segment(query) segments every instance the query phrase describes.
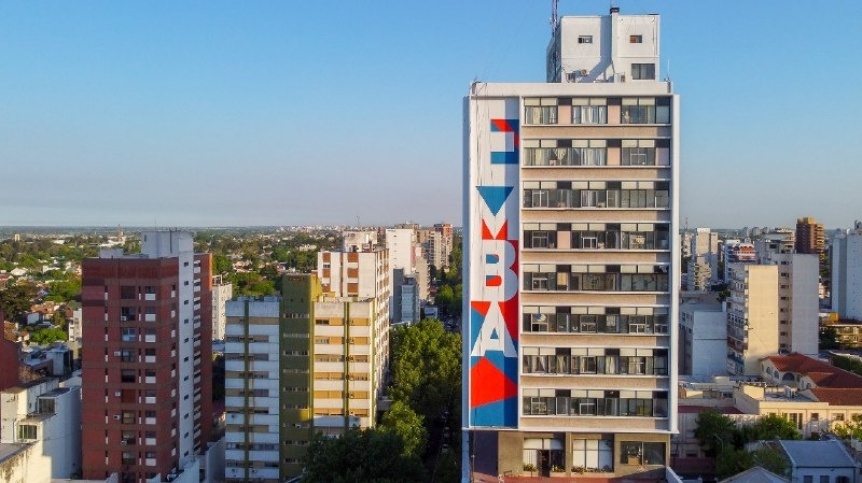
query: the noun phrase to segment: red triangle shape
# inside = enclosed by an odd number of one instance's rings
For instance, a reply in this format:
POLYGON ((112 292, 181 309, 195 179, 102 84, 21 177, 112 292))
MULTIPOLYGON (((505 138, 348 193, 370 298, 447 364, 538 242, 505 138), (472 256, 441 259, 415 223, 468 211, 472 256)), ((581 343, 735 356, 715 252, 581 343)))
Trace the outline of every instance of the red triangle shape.
POLYGON ((517 396, 517 385, 487 359, 483 357, 471 369, 471 399, 470 404, 472 408, 495 402, 517 396))

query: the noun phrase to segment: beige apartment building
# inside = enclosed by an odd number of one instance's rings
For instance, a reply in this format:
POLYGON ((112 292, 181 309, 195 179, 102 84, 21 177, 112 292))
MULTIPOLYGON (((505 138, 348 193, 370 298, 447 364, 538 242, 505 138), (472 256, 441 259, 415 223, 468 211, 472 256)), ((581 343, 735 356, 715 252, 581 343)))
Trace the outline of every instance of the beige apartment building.
POLYGON ((380 336, 380 332, 388 333, 388 326, 378 325, 378 305, 376 299, 355 297, 334 297, 325 295, 318 277, 313 274, 285 275, 281 297, 238 298, 227 303, 226 350, 226 480, 278 482, 301 475, 306 448, 315 432, 337 437, 350 427, 372 428, 376 423, 376 403, 384 384, 383 374, 388 356, 388 339, 380 336))
POLYGON ((730 375, 758 376, 760 372, 760 358, 779 353, 779 287, 778 267, 773 265, 732 264, 728 267, 730 295, 728 299, 727 318, 727 341, 728 347, 727 370, 730 375))

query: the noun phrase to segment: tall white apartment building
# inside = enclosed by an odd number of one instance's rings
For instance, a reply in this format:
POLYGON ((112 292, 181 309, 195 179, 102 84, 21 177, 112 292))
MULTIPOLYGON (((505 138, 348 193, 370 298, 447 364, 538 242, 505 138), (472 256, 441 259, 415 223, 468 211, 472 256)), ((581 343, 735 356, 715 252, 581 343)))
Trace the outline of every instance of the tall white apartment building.
POLYGON ((472 455, 465 450, 463 467, 469 470, 471 461, 492 474, 531 474, 523 468, 536 467, 532 475, 569 474, 577 467, 609 478, 635 474, 660 477, 669 461, 670 437, 676 430, 679 242, 679 99, 668 81, 659 81, 659 15, 622 15, 614 7, 608 16, 562 17, 555 26, 547 54, 547 83, 474 83, 465 102, 464 264, 465 268, 464 380, 464 425, 475 440, 472 455))
POLYGON ((833 238, 831 251, 832 257, 832 311, 837 312, 842 319, 862 320, 862 224, 856 222, 855 228, 844 233, 840 233, 833 238))
POLYGON ((225 310, 225 305, 227 301, 231 299, 233 295, 232 284, 224 281, 221 275, 214 275, 212 285, 212 340, 224 340, 226 319, 225 310))
POLYGON ((783 353, 798 353, 815 357, 819 350, 819 256, 814 254, 774 253, 769 256, 768 263, 778 266, 778 307, 779 329, 779 351, 783 353))

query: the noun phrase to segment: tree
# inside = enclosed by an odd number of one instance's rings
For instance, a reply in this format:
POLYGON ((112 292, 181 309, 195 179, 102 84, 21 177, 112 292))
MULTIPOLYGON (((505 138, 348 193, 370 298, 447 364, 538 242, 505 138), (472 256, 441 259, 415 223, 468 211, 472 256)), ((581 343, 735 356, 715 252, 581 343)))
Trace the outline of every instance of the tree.
POLYGON ((770 440, 774 439, 787 440, 801 440, 802 436, 793 422, 777 414, 771 414, 762 417, 753 424, 753 432, 756 440, 770 440))
POLYGON ((398 436, 403 442, 403 454, 407 456, 421 456, 424 451, 428 433, 423 424, 423 419, 405 403, 402 401, 395 401, 390 408, 383 416, 381 428, 392 432, 398 436))
POLYGON ((833 430, 836 435, 843 439, 847 439, 851 438, 858 439, 862 439, 862 414, 854 414, 849 421, 835 423, 833 426, 833 430))
POLYGON ((308 447, 304 461, 305 469, 302 479, 303 483, 329 483, 368 482, 389 483, 422 481, 425 477, 421 462, 417 456, 408 456, 403 453, 403 443, 397 435, 389 431, 351 428, 342 437, 332 438, 319 434, 314 437, 308 447))
POLYGON ((68 339, 67 333, 60 328, 54 327, 39 329, 30 334, 30 342, 40 345, 44 345, 59 341, 64 341, 68 339))
POLYGON ((435 296, 435 304, 444 314, 449 314, 454 303, 455 296, 453 288, 448 285, 442 285, 438 290, 435 296))
POLYGON ((453 416, 460 406, 461 370, 461 339, 459 334, 446 332, 441 323, 434 319, 426 319, 417 324, 406 327, 400 327, 391 332, 390 341, 392 357, 391 372, 394 384, 391 393, 394 400, 404 402, 415 411, 424 417, 426 424, 448 411, 453 416))
POLYGON ((788 465, 780 451, 769 445, 765 445, 760 448, 750 452, 744 449, 729 448, 720 453, 716 461, 716 470, 718 478, 721 480, 747 470, 756 466, 760 466, 774 473, 781 475, 785 474, 788 465))
MULTIPOLYGON (((831 350, 840 348, 840 344, 838 340, 838 332, 834 327, 828 326, 821 326, 819 330, 819 340, 818 344, 819 350, 831 350)), ((834 361, 833 359, 833 364, 837 365, 834 361)))
POLYGON ((862 360, 844 356, 836 355, 832 357, 832 363, 834 366, 856 374, 858 375, 862 375, 862 360))
POLYGON ((718 479, 722 480, 753 467, 753 454, 743 449, 727 448, 718 454, 716 461, 716 471, 718 479))
POLYGON ((708 456, 714 457, 724 450, 729 448, 734 443, 734 433, 736 430, 736 426, 732 419, 712 409, 708 409, 701 412, 698 416, 696 422, 695 436, 698 440, 700 445, 708 456))
POLYGON ((29 311, 37 294, 37 290, 34 285, 23 283, 19 283, 11 286, 0 292, 0 312, 3 312, 8 320, 17 320, 24 314, 29 311))
POLYGON ((52 282, 48 284, 48 290, 49 294, 45 299, 57 302, 67 302, 73 300, 77 300, 80 298, 82 287, 82 283, 80 278, 76 276, 65 280, 60 280, 52 282))
POLYGON ((213 255, 213 265, 212 272, 215 274, 220 274, 229 272, 233 270, 233 266, 231 262, 229 257, 219 254, 213 255))

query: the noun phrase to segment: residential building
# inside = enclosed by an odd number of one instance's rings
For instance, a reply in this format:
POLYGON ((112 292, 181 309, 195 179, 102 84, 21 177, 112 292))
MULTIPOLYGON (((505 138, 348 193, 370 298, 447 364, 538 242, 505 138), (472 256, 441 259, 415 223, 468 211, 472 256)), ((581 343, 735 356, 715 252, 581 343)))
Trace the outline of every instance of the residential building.
POLYGON ((724 268, 723 279, 726 283, 730 281, 729 268, 730 264, 743 263, 755 263, 757 260, 754 244, 750 243, 744 243, 737 240, 726 240, 723 247, 723 252, 724 268))
POLYGON ((831 275, 832 279, 831 293, 832 297, 832 311, 838 313, 841 318, 845 319, 862 320, 862 224, 856 222, 855 229, 838 234, 833 238, 831 247, 832 265, 831 275))
POLYGON ((343 251, 322 251, 318 253, 318 265, 317 275, 320 281, 324 295, 331 298, 346 298, 373 299, 375 313, 373 323, 375 340, 374 345, 380 349, 374 355, 373 366, 377 372, 375 380, 382 380, 384 373, 388 370, 390 301, 389 282, 391 275, 388 263, 388 251, 382 246, 377 244, 376 232, 362 232, 361 236, 352 232, 345 232, 343 251))
POLYGON ((18 343, 7 339, 4 334, 0 336, 0 366, 5 369, 0 371, 0 390, 4 390, 18 385, 18 370, 20 353, 18 343))
POLYGON ((760 371, 755 382, 732 382, 724 378, 718 378, 712 383, 681 383, 679 445, 694 456, 698 456, 697 444, 693 434, 695 416, 704 408, 713 408, 727 414, 739 424, 749 424, 764 416, 771 414, 779 415, 791 421, 805 438, 836 430, 836 426, 852 419, 853 415, 862 413, 862 377, 835 367, 826 362, 800 354, 793 353, 786 355, 773 355, 759 360, 760 371))
POLYGON ((789 463, 788 473, 790 482, 795 483, 812 483, 816 481, 820 483, 856 483, 860 480, 859 465, 840 440, 814 441, 796 441, 780 440, 778 444, 789 463))
POLYGON ((232 283, 223 281, 222 275, 214 275, 212 282, 212 340, 216 340, 220 341, 224 339, 226 319, 225 310, 225 303, 233 297, 232 283))
POLYGON ((774 266, 735 263, 729 266, 728 287, 730 291, 727 312, 727 372, 732 375, 757 376, 760 371, 759 359, 779 352, 779 327, 778 268, 774 266))
POLYGON ((692 291, 709 291, 713 280, 713 267, 718 265, 712 262, 718 258, 714 255, 699 255, 692 257, 688 264, 687 290, 692 291))
POLYGON ((681 236, 681 240, 680 244, 681 250, 681 254, 682 258, 688 258, 692 256, 691 245, 694 235, 691 231, 684 231, 681 236))
POLYGON ((399 321, 403 323, 410 324, 415 323, 420 321, 420 317, 419 290, 417 282, 417 277, 406 277, 400 287, 400 300, 399 304, 400 310, 399 317, 399 321))
POLYGON ((562 17, 555 23, 547 57, 547 83, 510 84, 474 82, 465 103, 464 266, 464 425, 475 438, 474 455, 463 454, 463 466, 467 472, 474 456, 477 470, 492 474, 524 474, 524 466, 538 469, 533 475, 568 474, 578 466, 611 478, 634 474, 665 475, 670 437, 676 430, 679 239, 678 183, 679 101, 669 82, 659 81, 659 15, 620 15, 617 7, 608 16, 562 17))
POLYGON ((693 234, 691 241, 691 245, 690 252, 692 256, 698 256, 718 253, 718 243, 719 245, 718 233, 713 232, 708 228, 697 228, 693 234))
POLYGON ((823 224, 816 223, 815 219, 810 217, 805 217, 797 219, 795 234, 795 253, 820 255, 824 252, 825 242, 824 228, 823 224))
POLYGON ((206 450, 212 426, 211 387, 211 337, 212 307, 210 254, 194 254, 192 236, 189 232, 171 231, 142 232, 140 254, 125 254, 119 249, 102 249, 99 258, 84 259, 82 276, 83 334, 86 341, 82 353, 83 385, 83 477, 90 479, 100 479, 116 472, 122 482, 174 478, 197 461, 196 455, 206 450))
POLYGON ((288 473, 299 461, 283 461, 288 456, 282 456, 285 440, 308 442, 311 436, 308 419, 303 423, 292 416, 301 411, 308 412, 309 344, 308 317, 298 320, 282 320, 281 297, 248 298, 241 297, 226 302, 225 353, 225 441, 225 482, 235 482, 256 480, 278 482, 287 478, 280 468, 282 461, 288 473), (290 408, 285 410, 285 419, 296 419, 291 425, 281 424, 280 411, 280 396, 286 390, 304 397, 301 403, 292 400, 290 408), (301 325, 304 338, 285 340, 286 345, 298 344, 303 347, 281 347, 281 333, 289 323, 294 329, 301 325), (290 360, 293 353, 303 353, 302 358, 296 358, 299 363, 291 366, 291 374, 281 372, 281 359, 290 360), (281 380, 292 376, 300 379, 300 383, 288 385, 281 380), (286 433, 297 432, 302 434, 289 440, 286 433), (305 424, 302 432, 294 428, 293 424, 305 424), (292 405, 299 405, 302 409, 294 409, 292 405))
POLYGON ((426 249, 428 263, 439 270, 447 270, 450 264, 449 258, 452 250, 452 238, 446 235, 441 231, 434 231, 429 234, 426 249))
POLYGON ((679 348, 679 374, 690 376, 695 380, 709 380, 712 376, 726 373, 727 343, 727 315, 722 304, 718 302, 706 304, 681 304, 680 309, 679 348))
MULTIPOLYGON (((386 229, 386 245, 389 256, 388 264, 392 273, 390 277, 390 318, 393 323, 409 322, 418 321, 418 312, 408 320, 402 319, 402 299, 406 296, 402 292, 402 287, 408 283, 408 279, 412 280, 407 296, 408 300, 415 293, 417 297, 423 292, 427 301, 428 287, 428 265, 422 258, 422 247, 417 243, 415 230, 411 228, 386 229), (417 287, 422 281, 426 284, 423 290, 416 291, 413 287, 417 287)), ((413 313, 410 309, 406 313, 413 313)))
POLYGON ((772 254, 767 262, 778 266, 779 351, 783 353, 793 352, 808 355, 817 355, 819 348, 819 258, 813 254, 772 254))
POLYGON ((415 233, 414 229, 399 229, 386 229, 386 246, 389 258, 388 262, 390 269, 404 268, 408 274, 414 271, 415 264, 415 246, 417 245, 415 233))
POLYGON ((370 298, 324 296, 319 278, 313 274, 291 274, 284 276, 282 297, 240 298, 227 303, 226 376, 227 443, 225 476, 227 481, 283 481, 301 474, 303 456, 311 437, 318 432, 333 436, 341 435, 349 427, 374 427, 376 420, 377 400, 384 386, 381 364, 389 358, 378 332, 388 330, 388 324, 378 325, 377 300, 370 298))
POLYGON ((453 225, 448 223, 439 223, 434 225, 434 231, 440 233, 445 237, 449 238, 451 240, 454 236, 454 232, 453 225))
POLYGON ((862 348, 862 322, 858 321, 846 321, 838 319, 833 321, 828 318, 824 321, 823 325, 832 328, 836 331, 836 339, 841 345, 841 347, 848 349, 855 349, 862 348))
POLYGON ((0 391, 0 460, 0 471, 6 482, 48 483, 53 480, 70 479, 81 472, 81 387, 77 385, 60 386, 59 378, 39 380, 0 391))

